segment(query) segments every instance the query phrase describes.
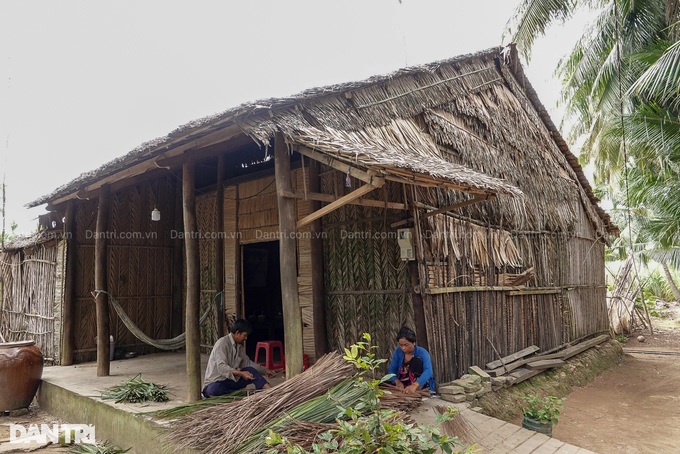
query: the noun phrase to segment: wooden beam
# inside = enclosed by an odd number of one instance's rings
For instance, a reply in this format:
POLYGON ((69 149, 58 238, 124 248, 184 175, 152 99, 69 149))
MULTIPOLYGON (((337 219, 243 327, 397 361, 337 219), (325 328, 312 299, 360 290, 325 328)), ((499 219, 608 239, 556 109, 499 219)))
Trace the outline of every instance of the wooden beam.
POLYGON ((550 354, 543 354, 532 356, 511 362, 491 370, 486 371, 489 375, 496 376, 500 376, 505 374, 527 364, 531 362, 542 360, 562 359, 565 353, 552 353, 550 354))
POLYGON ((201 394, 200 333, 199 319, 200 305, 200 271, 199 246, 197 236, 189 233, 198 232, 197 226, 195 196, 195 162, 191 159, 184 163, 182 180, 183 190, 183 208, 184 230, 186 234, 184 238, 186 259, 186 274, 187 278, 186 287, 185 327, 186 333, 186 361, 188 388, 187 402, 199 401, 201 394))
POLYGON ((376 172, 364 171, 358 168, 357 164, 350 164, 332 157, 330 155, 313 150, 304 146, 299 145, 294 149, 301 154, 309 158, 338 170, 344 174, 347 174, 364 182, 367 184, 380 184, 376 181, 381 179, 376 172))
POLYGON ((382 186, 383 185, 377 186, 366 184, 320 209, 306 216, 297 222, 297 227, 298 229, 307 224, 343 206, 351 201, 356 199, 382 186))
POLYGON ((527 362, 526 368, 530 370, 542 370, 555 367, 561 366, 566 363, 561 359, 546 359, 544 360, 536 360, 532 362, 527 362))
MULTIPOLYGON (((192 140, 185 138, 179 139, 177 142, 164 145, 163 146, 167 151, 148 159, 115 172, 92 183, 81 189, 82 193, 86 194, 107 184, 141 174, 149 170, 156 169, 159 167, 156 163, 156 159, 168 158, 179 155, 190 149, 205 147, 231 139, 244 133, 237 125, 231 125, 226 127, 192 140)), ((50 201, 49 204, 53 206, 72 198, 77 198, 77 193, 70 193, 50 201)))
POLYGON ((532 295, 541 294, 554 294, 561 293, 562 289, 558 287, 556 288, 534 288, 523 290, 508 291, 508 296, 532 295))
MULTIPOLYGON (((313 326, 315 350, 315 358, 319 358, 328 352, 326 324, 325 291, 324 272, 323 239, 322 237, 323 229, 320 218, 311 223, 310 227, 310 231, 312 235, 310 241, 310 252, 312 280, 312 292, 313 326)), ((319 162, 309 159, 309 190, 317 194, 320 189, 319 162)), ((320 204, 316 201, 311 201, 312 210, 319 210, 320 204)), ((310 192, 306 193, 309 197, 310 192)))
MULTIPOLYGON (((393 202, 388 202, 371 199, 360 198, 347 203, 349 204, 370 207, 407 211, 409 209, 406 204, 393 202)), ((335 202, 338 198, 331 194, 327 194, 316 192, 308 192, 305 194, 299 191, 294 192, 292 191, 284 191, 283 195, 287 197, 298 199, 304 199, 325 202, 335 202)))
POLYGON ((96 223, 95 256, 95 287, 97 342, 97 376, 110 376, 110 340, 109 313, 107 287, 107 238, 109 202, 109 187, 105 185, 100 191, 96 223))
POLYGON ((64 366, 73 364, 73 360, 75 345, 75 333, 74 326, 76 309, 75 288, 76 284, 77 266, 76 222, 75 217, 76 213, 74 200, 70 200, 66 207, 65 217, 66 249, 65 279, 63 297, 62 324, 63 329, 61 351, 61 357, 60 364, 64 366))
POLYGON ((225 240, 221 234, 224 231, 224 184, 226 160, 224 154, 220 154, 218 158, 217 169, 216 204, 216 231, 220 233, 216 235, 215 244, 215 252, 216 256, 215 261, 216 285, 216 289, 218 301, 217 310, 217 337, 220 338, 225 335, 225 328, 224 285, 225 278, 224 273, 224 260, 225 240))
POLYGON ((599 336, 595 338, 567 348, 563 352, 563 359, 566 360, 589 349, 590 348, 603 342, 611 338, 608 334, 604 334, 599 336))
POLYGON ((462 287, 432 287, 424 288, 423 292, 427 294, 439 294, 456 293, 467 292, 490 291, 502 291, 517 290, 519 287, 495 286, 464 286, 462 287))
POLYGON ((466 206, 484 201, 494 197, 494 194, 487 194, 483 195, 476 195, 470 199, 465 201, 461 202, 448 206, 429 212, 424 215, 425 218, 433 216, 442 213, 450 211, 466 206))
POLYGON ((275 180, 276 184, 279 222, 280 271, 284 332, 285 358, 286 378, 289 379, 302 372, 303 366, 302 316, 299 300, 299 290, 297 280, 297 247, 295 235, 296 229, 296 212, 294 200, 283 196, 283 191, 291 191, 292 187, 290 168, 290 156, 288 152, 284 137, 280 132, 275 135, 274 150, 275 180))
POLYGON ((491 370, 520 359, 524 357, 532 354, 540 350, 540 348, 534 345, 526 348, 512 354, 504 357, 500 359, 486 364, 486 369, 491 370))

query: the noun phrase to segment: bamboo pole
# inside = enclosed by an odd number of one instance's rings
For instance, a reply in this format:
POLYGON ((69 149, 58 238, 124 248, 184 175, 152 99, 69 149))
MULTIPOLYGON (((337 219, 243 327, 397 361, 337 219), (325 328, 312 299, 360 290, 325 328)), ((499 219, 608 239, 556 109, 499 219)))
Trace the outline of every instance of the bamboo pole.
MULTIPOLYGON (((216 279, 216 290, 219 301, 217 312, 217 338, 222 338, 225 334, 225 319, 224 296, 224 259, 225 241, 222 235, 216 235, 215 244, 215 249, 216 261, 215 265, 216 279)), ((223 186, 225 175, 225 154, 220 154, 218 158, 217 169, 216 204, 216 231, 220 233, 224 232, 224 186, 223 186)))
POLYGON ((95 286, 97 341, 97 376, 109 376, 110 372, 109 339, 110 335, 108 302, 107 291, 107 232, 109 204, 109 186, 105 185, 100 188, 96 225, 95 256, 95 286))
POLYGON ((274 159, 279 221, 280 272, 283 316, 285 329, 284 334, 286 378, 289 379, 303 371, 303 362, 302 321, 297 282, 296 252, 296 241, 295 237, 296 223, 295 200, 283 196, 283 191, 290 191, 292 187, 290 168, 290 157, 282 134, 277 132, 274 145, 274 159))
POLYGON ((60 364, 64 366, 73 364, 73 356, 75 345, 74 323, 75 305, 75 288, 77 269, 77 256, 75 210, 75 200, 69 200, 65 211, 66 255, 65 282, 64 287, 62 317, 62 343, 60 364))
POLYGON ((185 323, 186 337, 186 360, 188 389, 187 402, 198 401, 201 396, 200 334, 199 320, 200 304, 200 272, 199 243, 198 238, 194 234, 197 230, 195 195, 195 164, 193 159, 189 158, 183 165, 183 217, 184 221, 186 270, 187 270, 185 323))

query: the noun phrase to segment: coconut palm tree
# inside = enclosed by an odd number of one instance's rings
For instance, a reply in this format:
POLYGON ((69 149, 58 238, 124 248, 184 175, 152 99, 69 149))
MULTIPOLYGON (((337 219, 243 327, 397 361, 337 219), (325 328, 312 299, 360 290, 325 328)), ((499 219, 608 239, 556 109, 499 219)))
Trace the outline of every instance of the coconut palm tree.
MULTIPOLYGON (((527 59, 536 38, 544 33, 552 23, 568 21, 579 8, 595 8, 597 17, 592 26, 585 30, 569 55, 561 61, 557 71, 563 82, 562 100, 566 108, 567 122, 573 126, 568 136, 572 143, 578 138, 584 138, 581 162, 594 162, 600 191, 606 193, 620 206, 629 207, 619 221, 634 226, 636 241, 631 243, 630 253, 639 253, 646 258, 654 258, 663 265, 666 278, 670 277, 668 266, 680 267, 680 0, 522 0, 509 24, 510 36, 527 59)), ((671 278, 669 283, 676 293, 677 288, 671 278)))
POLYGON ((680 0, 523 0, 507 25, 511 38, 527 59, 534 42, 552 23, 568 21, 579 8, 595 8, 598 12, 596 20, 584 33, 568 56, 562 60, 557 70, 563 82, 562 97, 569 124, 573 125, 568 137, 573 143, 578 138, 585 138, 581 160, 595 162, 598 182, 607 182, 622 169, 624 162, 621 143, 603 142, 603 134, 621 122, 622 117, 633 116, 643 127, 645 118, 634 114, 642 106, 652 106, 669 112, 672 121, 677 121, 680 80, 680 24, 680 0))

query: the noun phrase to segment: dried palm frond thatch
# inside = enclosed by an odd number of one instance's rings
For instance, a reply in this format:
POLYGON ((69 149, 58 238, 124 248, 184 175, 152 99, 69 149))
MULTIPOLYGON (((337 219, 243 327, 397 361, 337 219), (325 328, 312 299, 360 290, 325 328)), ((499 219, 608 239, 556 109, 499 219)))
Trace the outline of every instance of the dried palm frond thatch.
POLYGON ((249 396, 237 402, 212 407, 196 412, 181 419, 170 435, 171 440, 178 450, 192 448, 204 453, 225 453, 225 446, 234 451, 247 438, 278 417, 304 402, 324 394, 330 389, 355 374, 355 367, 346 361, 335 351, 322 357, 308 370, 273 388, 249 396))

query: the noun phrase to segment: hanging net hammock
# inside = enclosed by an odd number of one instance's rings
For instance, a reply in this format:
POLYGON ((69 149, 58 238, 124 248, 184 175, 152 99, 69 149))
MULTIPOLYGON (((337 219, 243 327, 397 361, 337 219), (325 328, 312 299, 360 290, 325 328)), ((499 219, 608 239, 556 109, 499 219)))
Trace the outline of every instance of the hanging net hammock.
MULTIPOLYGON (((186 334, 185 332, 173 338, 167 339, 153 339, 146 335, 132 320, 125 312, 121 305, 111 295, 104 291, 95 291, 95 300, 102 293, 109 295, 109 301, 124 324, 133 335, 142 342, 162 350, 177 350, 185 346, 186 334)), ((208 318, 212 309, 210 305, 201 316, 199 320, 199 325, 202 325, 208 318)), ((222 296, 218 293, 215 299, 217 301, 217 297, 222 296)))

